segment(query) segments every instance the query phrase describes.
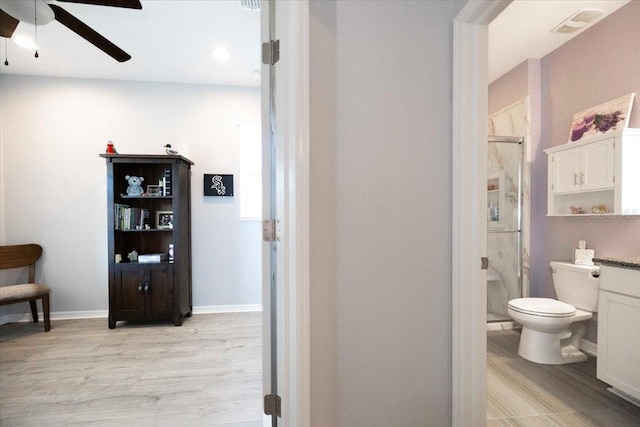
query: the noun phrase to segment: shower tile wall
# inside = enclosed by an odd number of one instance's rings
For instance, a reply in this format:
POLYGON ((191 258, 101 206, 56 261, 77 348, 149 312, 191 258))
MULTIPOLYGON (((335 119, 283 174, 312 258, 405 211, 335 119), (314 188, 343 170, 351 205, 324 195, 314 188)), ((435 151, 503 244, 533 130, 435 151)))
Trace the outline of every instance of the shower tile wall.
POLYGON ((502 222, 499 229, 507 232, 503 233, 489 232, 488 237, 488 247, 489 267, 487 289, 487 305, 488 313, 508 319, 506 303, 509 299, 529 295, 529 244, 530 238, 529 227, 530 197, 530 177, 528 155, 529 131, 530 127, 528 109, 528 97, 494 114, 489 117, 489 135, 526 137, 523 146, 524 151, 522 196, 523 200, 521 225, 522 233, 522 292, 517 286, 518 258, 517 233, 509 233, 510 230, 517 230, 517 193, 518 187, 517 176, 519 151, 509 144, 499 143, 490 143, 488 149, 488 177, 498 176, 504 173, 503 190, 505 194, 505 206, 501 208, 502 222))

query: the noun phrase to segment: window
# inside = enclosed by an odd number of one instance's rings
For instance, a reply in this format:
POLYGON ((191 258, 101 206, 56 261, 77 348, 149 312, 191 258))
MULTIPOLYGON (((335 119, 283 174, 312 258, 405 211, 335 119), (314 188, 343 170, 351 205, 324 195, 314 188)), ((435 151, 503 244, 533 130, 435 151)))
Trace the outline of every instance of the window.
POLYGON ((240 216, 241 220, 262 220, 262 152, 261 129, 260 122, 247 121, 238 125, 238 136, 240 152, 240 180, 239 184, 240 210, 240 216))

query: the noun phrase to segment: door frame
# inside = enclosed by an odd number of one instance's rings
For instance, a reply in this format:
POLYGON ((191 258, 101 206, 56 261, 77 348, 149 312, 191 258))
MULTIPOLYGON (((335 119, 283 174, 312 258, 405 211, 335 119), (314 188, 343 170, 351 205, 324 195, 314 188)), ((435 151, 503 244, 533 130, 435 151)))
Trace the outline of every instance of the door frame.
POLYGON ((486 422, 486 270, 480 269, 481 257, 487 257, 486 188, 487 166, 488 74, 488 24, 510 4, 512 0, 478 0, 468 1, 454 19, 453 52, 452 174, 452 426, 484 426, 486 422))
MULTIPOLYGON (((512 0, 478 0, 467 2, 455 18, 453 25, 452 206, 452 426, 482 426, 486 424, 486 285, 486 271, 480 269, 480 258, 486 255, 486 149, 488 106, 488 24, 510 4, 512 0)), ((286 79, 281 86, 280 111, 287 111, 284 125, 285 175, 289 177, 290 196, 285 202, 286 218, 283 237, 287 250, 287 262, 283 287, 285 320, 281 327, 284 338, 284 359, 282 363, 283 425, 310 426, 310 287, 309 132, 309 0, 296 2, 277 2, 284 19, 278 19, 276 26, 282 49, 281 56, 287 54, 286 79)))
MULTIPOLYGON (((278 179, 282 181, 282 194, 279 203, 281 231, 277 249, 284 252, 283 265, 278 265, 278 278, 276 288, 278 304, 277 325, 277 372, 278 394, 282 400, 282 412, 278 424, 285 426, 310 426, 310 254, 309 149, 310 145, 309 120, 310 103, 309 86, 309 0, 293 1, 280 1, 275 0, 276 16, 275 25, 276 39, 280 40, 280 60, 275 66, 277 75, 276 92, 276 118, 278 149, 282 151, 282 171, 277 171, 278 179)), ((269 364, 263 362, 265 378, 271 374, 267 371, 269 364)), ((262 0, 261 10, 268 10, 268 1, 262 0)))

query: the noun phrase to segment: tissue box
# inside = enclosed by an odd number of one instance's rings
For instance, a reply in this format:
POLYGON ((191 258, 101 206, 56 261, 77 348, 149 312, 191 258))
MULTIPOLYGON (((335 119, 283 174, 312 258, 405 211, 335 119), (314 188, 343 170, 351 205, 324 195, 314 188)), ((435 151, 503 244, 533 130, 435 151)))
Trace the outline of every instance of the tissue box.
POLYGON ((574 264, 579 265, 594 265, 593 259, 595 254, 593 249, 574 249, 574 264))

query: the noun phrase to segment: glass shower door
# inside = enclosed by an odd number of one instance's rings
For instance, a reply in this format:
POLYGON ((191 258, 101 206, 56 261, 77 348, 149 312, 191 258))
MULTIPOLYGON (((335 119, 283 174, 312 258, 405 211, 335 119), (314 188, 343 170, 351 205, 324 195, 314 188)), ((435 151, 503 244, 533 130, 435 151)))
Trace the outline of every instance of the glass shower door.
POLYGON ((489 322, 506 321, 510 319, 507 313, 507 304, 510 299, 522 297, 522 238, 521 234, 522 196, 522 172, 523 150, 522 138, 506 137, 490 137, 488 153, 487 209, 488 233, 488 250, 489 266, 487 284, 487 317, 489 322))

